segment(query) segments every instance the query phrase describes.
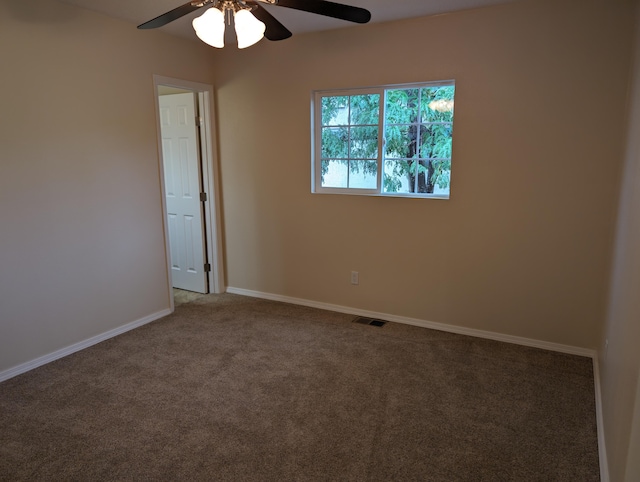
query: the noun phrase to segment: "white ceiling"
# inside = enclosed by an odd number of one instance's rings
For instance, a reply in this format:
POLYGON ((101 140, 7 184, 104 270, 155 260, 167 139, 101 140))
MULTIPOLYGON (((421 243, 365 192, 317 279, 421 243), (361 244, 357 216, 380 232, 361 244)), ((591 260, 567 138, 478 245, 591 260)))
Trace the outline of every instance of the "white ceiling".
MULTIPOLYGON (((461 10, 511 2, 516 0, 333 0, 343 3, 368 9, 372 14, 372 22, 383 22, 407 18, 439 14, 461 10)), ((187 0, 61 0, 61 1, 103 13, 107 15, 128 21, 136 26, 158 16, 183 4, 187 0)), ((294 34, 306 32, 336 29, 356 25, 349 22, 282 7, 265 6, 272 14, 294 34)), ((201 14, 202 9, 177 20, 161 28, 164 32, 188 38, 197 39, 190 24, 192 19, 201 14)))

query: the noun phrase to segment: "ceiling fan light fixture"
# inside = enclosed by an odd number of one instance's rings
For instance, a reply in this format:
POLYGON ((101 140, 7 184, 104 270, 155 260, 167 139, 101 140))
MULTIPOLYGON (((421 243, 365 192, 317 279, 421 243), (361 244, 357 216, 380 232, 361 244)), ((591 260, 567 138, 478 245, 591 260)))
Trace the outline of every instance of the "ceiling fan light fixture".
POLYGON ((274 17, 261 4, 268 4, 335 18, 349 22, 366 23, 371 19, 371 13, 363 8, 338 3, 328 0, 189 0, 188 2, 150 20, 139 25, 137 29, 153 29, 162 27, 197 10, 207 6, 211 7, 203 15, 193 20, 192 25, 198 37, 207 44, 219 48, 224 48, 225 24, 227 20, 231 21, 231 12, 235 18, 235 26, 239 49, 245 48, 256 43, 264 37, 271 41, 277 41, 286 39, 292 36, 291 32, 274 17))
POLYGON ((192 24, 196 34, 202 41, 216 48, 224 48, 225 14, 217 8, 212 7, 207 9, 204 14, 194 19, 192 24))
POLYGON ((255 44, 263 38, 266 27, 264 23, 259 20, 247 9, 240 9, 234 13, 234 20, 237 39, 239 50, 255 44))

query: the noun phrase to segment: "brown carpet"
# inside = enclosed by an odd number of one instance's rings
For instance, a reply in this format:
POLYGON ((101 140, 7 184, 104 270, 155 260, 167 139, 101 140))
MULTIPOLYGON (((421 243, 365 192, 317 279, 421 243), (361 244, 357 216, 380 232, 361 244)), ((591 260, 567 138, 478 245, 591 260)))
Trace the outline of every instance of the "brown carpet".
POLYGON ((232 481, 383 480, 406 481, 596 481, 599 476, 592 365, 590 359, 391 323, 381 328, 353 323, 352 316, 227 294, 196 296, 170 316, 0 384, 0 480, 203 480, 232 481))

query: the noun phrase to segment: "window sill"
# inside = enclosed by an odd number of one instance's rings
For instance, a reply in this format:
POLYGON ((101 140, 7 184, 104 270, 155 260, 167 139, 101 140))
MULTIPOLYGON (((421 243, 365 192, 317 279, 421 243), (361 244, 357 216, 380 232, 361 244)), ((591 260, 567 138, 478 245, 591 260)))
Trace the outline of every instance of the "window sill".
POLYGON ((312 191, 312 194, 331 195, 342 195, 363 196, 385 198, 400 198, 423 199, 449 200, 450 195, 446 194, 425 194, 403 193, 381 193, 373 191, 368 191, 360 192, 352 190, 342 189, 337 188, 335 189, 327 189, 312 191))

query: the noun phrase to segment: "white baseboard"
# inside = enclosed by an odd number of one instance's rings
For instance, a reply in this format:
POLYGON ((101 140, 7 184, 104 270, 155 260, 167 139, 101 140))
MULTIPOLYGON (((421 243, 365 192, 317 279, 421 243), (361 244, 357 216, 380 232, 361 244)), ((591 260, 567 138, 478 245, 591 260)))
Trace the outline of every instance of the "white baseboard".
POLYGON ((171 309, 166 309, 108 331, 64 348, 30 361, 0 372, 0 382, 4 381, 31 370, 89 347, 96 344, 166 316, 171 313, 171 309))
POLYGON ((602 402, 599 360, 597 356, 593 356, 593 366, 595 390, 596 414, 599 453, 600 475, 601 482, 610 482, 608 462, 604 432, 604 423, 602 402))
MULTIPOLYGON (((469 328, 399 316, 303 299, 231 287, 226 287, 228 293, 322 309, 337 312, 380 319, 448 332, 488 339, 592 358, 593 362, 598 440, 601 482, 609 482, 608 463, 605 446, 599 364, 596 351, 583 348, 469 328)), ((114 329, 46 355, 1 372, 0 377, 1 382, 119 335, 154 321, 170 314, 172 309, 165 309, 114 329)))
POLYGON ((379 319, 464 335, 504 342, 569 354, 595 358, 596 351, 589 349, 567 345, 481 330, 441 323, 382 313, 303 299, 231 287, 227 287, 227 292, 229 293, 305 306, 337 312, 379 319))
POLYGON ((597 351, 584 348, 487 331, 393 315, 385 313, 381 313, 325 303, 279 295, 231 287, 227 287, 227 292, 235 294, 305 306, 337 312, 379 319, 464 335, 504 342, 591 358, 593 362, 595 395, 600 471, 601 482, 610 482, 605 444, 600 379, 597 351))

